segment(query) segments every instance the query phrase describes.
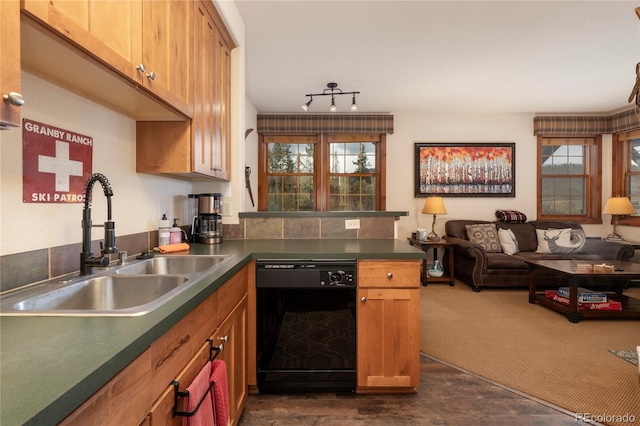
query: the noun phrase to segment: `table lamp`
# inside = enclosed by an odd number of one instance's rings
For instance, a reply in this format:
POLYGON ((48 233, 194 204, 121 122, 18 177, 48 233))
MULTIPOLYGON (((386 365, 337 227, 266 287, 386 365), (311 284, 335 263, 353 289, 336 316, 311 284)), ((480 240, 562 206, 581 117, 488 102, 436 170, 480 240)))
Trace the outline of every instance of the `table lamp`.
POLYGON ((440 215, 447 214, 445 206, 442 197, 432 196, 426 198, 422 211, 423 214, 433 214, 433 219, 432 228, 431 232, 427 235, 427 239, 431 241, 435 241, 439 239, 438 235, 435 232, 436 215, 440 215))
POLYGON ((602 212, 604 214, 612 215, 614 225, 612 233, 605 237, 605 240, 624 240, 622 236, 619 235, 617 230, 619 217, 621 216, 635 214, 635 210, 628 197, 610 197, 607 201, 602 212))

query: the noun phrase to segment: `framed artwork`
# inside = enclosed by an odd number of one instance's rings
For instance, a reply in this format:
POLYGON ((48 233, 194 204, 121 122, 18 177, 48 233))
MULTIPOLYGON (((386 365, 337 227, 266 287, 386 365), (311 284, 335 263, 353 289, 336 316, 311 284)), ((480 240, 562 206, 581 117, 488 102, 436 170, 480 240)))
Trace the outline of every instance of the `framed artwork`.
POLYGON ((515 197, 515 143, 415 143, 415 180, 414 185, 416 197, 424 197, 432 195, 455 197, 515 197))

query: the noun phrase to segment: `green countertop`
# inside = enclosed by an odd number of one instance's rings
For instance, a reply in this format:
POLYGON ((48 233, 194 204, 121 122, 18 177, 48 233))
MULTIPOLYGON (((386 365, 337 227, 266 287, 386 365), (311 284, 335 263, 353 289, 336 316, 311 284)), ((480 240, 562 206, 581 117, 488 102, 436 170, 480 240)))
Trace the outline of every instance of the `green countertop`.
POLYGON ((160 336, 244 266, 252 259, 423 259, 426 253, 400 240, 229 240, 217 245, 191 244, 190 254, 199 255, 216 254, 235 255, 232 261, 224 264, 202 280, 150 313, 136 317, 0 317, 0 423, 4 426, 28 424, 38 425, 57 424, 145 350, 160 336))

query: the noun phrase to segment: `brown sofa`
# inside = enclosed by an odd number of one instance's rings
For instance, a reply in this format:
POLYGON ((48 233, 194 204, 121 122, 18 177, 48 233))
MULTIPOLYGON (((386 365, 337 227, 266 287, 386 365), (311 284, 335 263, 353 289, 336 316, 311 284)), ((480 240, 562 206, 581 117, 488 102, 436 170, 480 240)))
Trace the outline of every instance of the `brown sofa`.
MULTIPOLYGON (((625 243, 606 241, 599 238, 587 238, 580 252, 569 254, 543 253, 536 253, 537 243, 537 236, 536 229, 561 229, 565 228, 582 229, 579 223, 566 221, 531 221, 523 223, 512 223, 471 220, 451 220, 445 223, 446 234, 445 239, 455 244, 455 256, 454 267, 455 277, 472 287, 474 291, 479 291, 484 287, 525 287, 529 286, 528 266, 524 259, 577 259, 598 261, 605 260, 618 260, 627 261, 635 254, 632 246, 625 243), (497 229, 511 229, 517 240, 520 252, 510 255, 501 252, 491 253, 486 252, 482 246, 470 242, 467 234, 466 225, 495 223, 497 229)), ((552 276, 542 276, 540 284, 545 287, 557 287, 561 278, 552 276)))

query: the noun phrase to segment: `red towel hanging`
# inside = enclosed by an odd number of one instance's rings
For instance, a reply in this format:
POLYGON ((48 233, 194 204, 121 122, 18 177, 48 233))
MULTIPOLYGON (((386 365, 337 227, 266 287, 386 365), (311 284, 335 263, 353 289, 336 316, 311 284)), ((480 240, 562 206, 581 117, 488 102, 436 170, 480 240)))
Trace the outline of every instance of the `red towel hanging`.
POLYGON ((211 361, 211 377, 210 379, 213 383, 213 404, 215 408, 215 418, 217 426, 227 426, 229 421, 229 405, 228 388, 227 369, 225 361, 215 359, 217 360, 211 361))
POLYGON ((182 426, 216 426, 213 409, 213 399, 211 395, 211 389, 210 385, 212 364, 208 361, 191 384, 186 389, 190 396, 184 398, 184 406, 183 411, 190 412, 197 410, 191 417, 182 417, 182 426))

